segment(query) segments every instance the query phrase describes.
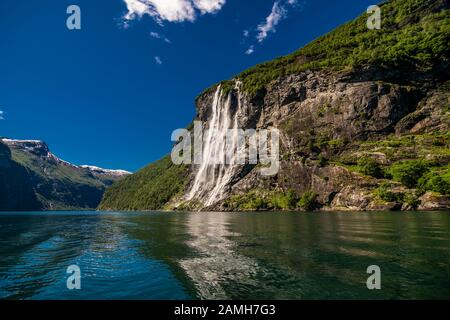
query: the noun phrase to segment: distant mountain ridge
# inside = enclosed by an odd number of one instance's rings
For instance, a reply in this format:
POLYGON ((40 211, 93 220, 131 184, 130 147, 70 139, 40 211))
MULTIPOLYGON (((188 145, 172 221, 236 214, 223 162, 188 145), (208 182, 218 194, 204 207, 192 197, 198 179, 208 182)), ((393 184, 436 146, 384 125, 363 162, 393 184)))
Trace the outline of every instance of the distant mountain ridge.
POLYGON ((38 140, 18 140, 6 138, 0 138, 0 211, 48 210, 95 209, 99 203, 106 187, 132 173, 124 170, 111 170, 88 165, 79 166, 63 160, 52 153, 45 142, 38 140))

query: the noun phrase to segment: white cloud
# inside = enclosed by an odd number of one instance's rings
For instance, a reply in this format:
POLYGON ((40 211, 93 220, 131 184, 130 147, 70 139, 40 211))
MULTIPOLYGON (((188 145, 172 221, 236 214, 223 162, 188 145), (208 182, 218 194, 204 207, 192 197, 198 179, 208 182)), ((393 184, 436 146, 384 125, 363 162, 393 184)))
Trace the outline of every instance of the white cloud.
POLYGON ((4 120, 4 111, 0 111, 0 120, 4 120))
POLYGON ((276 31, 276 27, 282 19, 284 19, 287 15, 287 11, 284 7, 280 5, 279 1, 278 1, 273 4, 272 10, 269 16, 267 17, 265 22, 257 26, 258 33, 256 39, 257 37, 258 42, 260 42, 264 41, 267 37, 269 32, 274 32, 276 31))
POLYGON ((190 1, 184 0, 124 0, 127 6, 128 11, 124 17, 125 20, 132 20, 141 18, 145 15, 151 16, 157 20, 160 23, 165 20, 170 22, 181 21, 193 21, 195 18, 195 12, 190 1))
POLYGON ((154 38, 160 39, 161 37, 161 35, 159 33, 155 32, 150 32, 150 36, 154 38))
MULTIPOLYGON (((256 28, 256 42, 261 43, 268 37, 269 33, 275 33, 277 25, 284 19, 287 17, 290 9, 301 9, 305 6, 306 0, 276 0, 273 5, 270 14, 266 17, 265 21, 259 24, 256 28)), ((256 46, 252 45, 244 52, 248 55, 253 54, 256 46)), ((250 36, 250 31, 247 29, 243 31, 244 40, 243 43, 245 43, 245 39, 250 36)))
POLYGON ((161 39, 165 42, 170 44, 171 43, 172 43, 168 38, 163 35, 156 32, 150 32, 150 36, 156 39, 161 39))
POLYGON ((149 6, 139 0, 124 0, 127 7, 128 12, 127 13, 124 17, 124 19, 129 20, 133 20, 133 19, 142 17, 145 14, 150 14, 149 6))
POLYGON ((159 65, 163 65, 161 64, 163 63, 160 57, 159 56, 155 56, 154 58, 156 63, 159 65))
POLYGON ((159 24, 163 24, 164 21, 172 22, 195 21, 198 14, 212 14, 218 12, 225 4, 227 0, 123 0, 127 7, 128 12, 124 15, 125 25, 127 21, 129 21, 143 17, 144 15, 148 15, 154 18, 159 24))
POLYGON ((221 8, 225 5, 226 1, 227 0, 193 0, 194 6, 198 9, 199 9, 202 14, 213 13, 219 12, 221 8))

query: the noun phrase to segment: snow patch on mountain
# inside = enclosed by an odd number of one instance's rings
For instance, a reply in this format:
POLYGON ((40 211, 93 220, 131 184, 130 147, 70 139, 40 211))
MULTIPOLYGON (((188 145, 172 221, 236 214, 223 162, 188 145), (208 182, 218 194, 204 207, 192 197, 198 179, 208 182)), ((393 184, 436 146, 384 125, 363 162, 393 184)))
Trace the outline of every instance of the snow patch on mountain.
POLYGON ((113 175, 120 176, 128 175, 132 174, 131 172, 124 170, 120 170, 106 169, 95 166, 89 165, 82 165, 79 167, 86 169, 87 169, 94 173, 103 174, 113 175))

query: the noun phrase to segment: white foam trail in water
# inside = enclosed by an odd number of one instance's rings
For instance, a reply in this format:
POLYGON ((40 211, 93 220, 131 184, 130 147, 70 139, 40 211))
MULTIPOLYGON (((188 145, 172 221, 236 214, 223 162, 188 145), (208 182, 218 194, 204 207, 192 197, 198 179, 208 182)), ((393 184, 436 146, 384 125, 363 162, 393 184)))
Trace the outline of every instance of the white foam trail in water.
POLYGON ((211 117, 208 121, 209 127, 204 138, 202 159, 202 163, 197 173, 191 189, 186 200, 198 199, 202 201, 205 206, 210 206, 224 198, 225 194, 226 188, 232 179, 236 168, 236 159, 242 150, 235 151, 238 144, 238 117, 241 112, 240 92, 238 88, 238 107, 234 115, 231 114, 231 93, 225 100, 220 86, 218 86, 213 99, 211 117), (226 136, 229 129, 233 130, 231 145, 227 146, 226 136))

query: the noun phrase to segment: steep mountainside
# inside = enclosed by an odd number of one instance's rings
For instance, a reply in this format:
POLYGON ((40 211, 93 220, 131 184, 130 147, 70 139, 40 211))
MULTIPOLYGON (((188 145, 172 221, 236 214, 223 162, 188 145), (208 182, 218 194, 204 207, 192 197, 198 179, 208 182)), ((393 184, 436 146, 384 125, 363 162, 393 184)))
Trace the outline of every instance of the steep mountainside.
POLYGON ((190 169, 188 166, 178 166, 173 164, 170 157, 165 157, 134 174, 122 180, 108 188, 99 209, 104 210, 157 210, 165 207, 175 195, 182 195, 186 187, 188 177, 189 179, 190 169))
POLYGON ((8 210, 15 211, 25 211, 34 210, 40 207, 40 206, 31 184, 31 175, 25 168, 11 159, 11 152, 9 148, 0 141, 0 211, 4 211, 8 210))
POLYGON ((168 159, 150 166, 137 175, 128 177, 107 190, 100 208, 131 210, 164 208, 169 209, 213 210, 283 210, 310 209, 338 210, 435 209, 450 208, 450 92, 449 69, 450 15, 448 0, 395 0, 382 4, 382 30, 369 30, 366 26, 367 14, 342 26, 292 54, 252 68, 229 80, 207 90, 197 98, 197 119, 203 121, 206 127, 220 127, 224 124, 216 119, 223 118, 243 129, 278 128, 281 132, 281 169, 275 177, 260 176, 257 166, 250 165, 230 167, 222 166, 206 172, 198 167, 179 167, 167 164, 168 159), (154 189, 148 193, 148 186, 157 186, 157 190, 165 190, 164 199, 153 197, 154 189), (171 186, 178 176, 176 187, 171 186))
POLYGON ((64 161, 53 155, 43 141, 0 139, 0 211, 46 210, 69 209, 92 209, 98 206, 106 187, 131 173, 120 170, 109 170, 88 166, 79 167, 64 161))

